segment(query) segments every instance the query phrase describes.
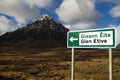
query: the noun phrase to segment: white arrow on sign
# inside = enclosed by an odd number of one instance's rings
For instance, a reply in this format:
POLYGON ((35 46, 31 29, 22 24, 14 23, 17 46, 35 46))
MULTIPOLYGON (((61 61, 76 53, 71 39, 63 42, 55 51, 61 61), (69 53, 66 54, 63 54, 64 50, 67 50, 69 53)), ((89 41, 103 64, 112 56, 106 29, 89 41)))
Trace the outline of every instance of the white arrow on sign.
POLYGON ((70 40, 72 42, 78 40, 78 38, 71 37, 70 40))

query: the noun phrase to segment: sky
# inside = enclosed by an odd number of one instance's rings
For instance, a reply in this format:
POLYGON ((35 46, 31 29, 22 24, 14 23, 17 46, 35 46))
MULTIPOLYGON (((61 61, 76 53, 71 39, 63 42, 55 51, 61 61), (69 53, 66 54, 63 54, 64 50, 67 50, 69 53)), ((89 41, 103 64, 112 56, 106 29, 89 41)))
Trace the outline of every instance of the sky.
POLYGON ((54 18, 57 22, 59 22, 71 30, 79 30, 103 28, 112 28, 110 27, 116 28, 117 32, 116 33, 117 37, 116 35, 117 44, 120 43, 120 4, 120 0, 1 0, 0 5, 0 35, 1 35, 7 32, 12 31, 24 26, 29 23, 36 20, 41 17, 45 15, 49 15, 49 16, 54 18))

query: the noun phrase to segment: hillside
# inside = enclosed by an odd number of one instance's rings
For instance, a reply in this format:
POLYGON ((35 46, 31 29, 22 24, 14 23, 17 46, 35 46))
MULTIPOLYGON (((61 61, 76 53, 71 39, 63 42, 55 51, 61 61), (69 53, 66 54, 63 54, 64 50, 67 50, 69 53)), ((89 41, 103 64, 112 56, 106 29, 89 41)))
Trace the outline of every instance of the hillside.
POLYGON ((120 49, 120 43, 117 47, 117 49, 120 49))
POLYGON ((1 46, 0 44, 1 47, 5 46, 20 47, 36 47, 47 48, 64 46, 64 47, 66 46, 67 34, 67 33, 69 30, 62 25, 63 24, 58 23, 52 18, 48 16, 44 16, 39 19, 27 25, 26 26, 16 30, 12 32, 8 32, 4 34, 1 36, 0 37, 0 42, 1 46))

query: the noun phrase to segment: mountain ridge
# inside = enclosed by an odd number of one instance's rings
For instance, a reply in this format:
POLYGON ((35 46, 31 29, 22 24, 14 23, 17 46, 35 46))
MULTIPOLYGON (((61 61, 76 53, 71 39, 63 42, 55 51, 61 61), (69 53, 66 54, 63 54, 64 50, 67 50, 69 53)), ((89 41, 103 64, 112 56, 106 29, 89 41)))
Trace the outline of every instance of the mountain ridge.
POLYGON ((116 48, 119 49, 120 49, 120 43, 119 46, 118 44, 116 48))
POLYGON ((70 30, 66 28, 62 25, 63 24, 57 23, 52 17, 46 16, 44 16, 35 21, 29 24, 24 27, 18 29, 12 32, 8 32, 4 34, 1 36, 0 37, 0 44, 1 44, 0 46, 7 46, 22 47, 39 47, 43 48, 46 47, 44 48, 49 47, 47 48, 55 47, 66 46, 67 34, 67 32, 70 30))

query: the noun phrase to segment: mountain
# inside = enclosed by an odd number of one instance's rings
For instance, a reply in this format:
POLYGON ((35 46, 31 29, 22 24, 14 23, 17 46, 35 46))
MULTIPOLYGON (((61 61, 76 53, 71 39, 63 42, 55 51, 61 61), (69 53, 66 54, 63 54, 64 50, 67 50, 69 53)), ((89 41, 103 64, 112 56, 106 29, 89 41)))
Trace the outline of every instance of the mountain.
POLYGON ((8 32, 6 33, 1 36, 0 37, 0 45, 1 47, 6 46, 21 47, 34 47, 47 48, 64 46, 64 47, 66 46, 67 34, 67 33, 69 30, 62 25, 63 24, 57 23, 52 17, 46 16, 44 16, 35 21, 27 25, 26 26, 16 30, 12 32, 8 32))
POLYGON ((120 49, 120 43, 117 47, 117 49, 120 49))

